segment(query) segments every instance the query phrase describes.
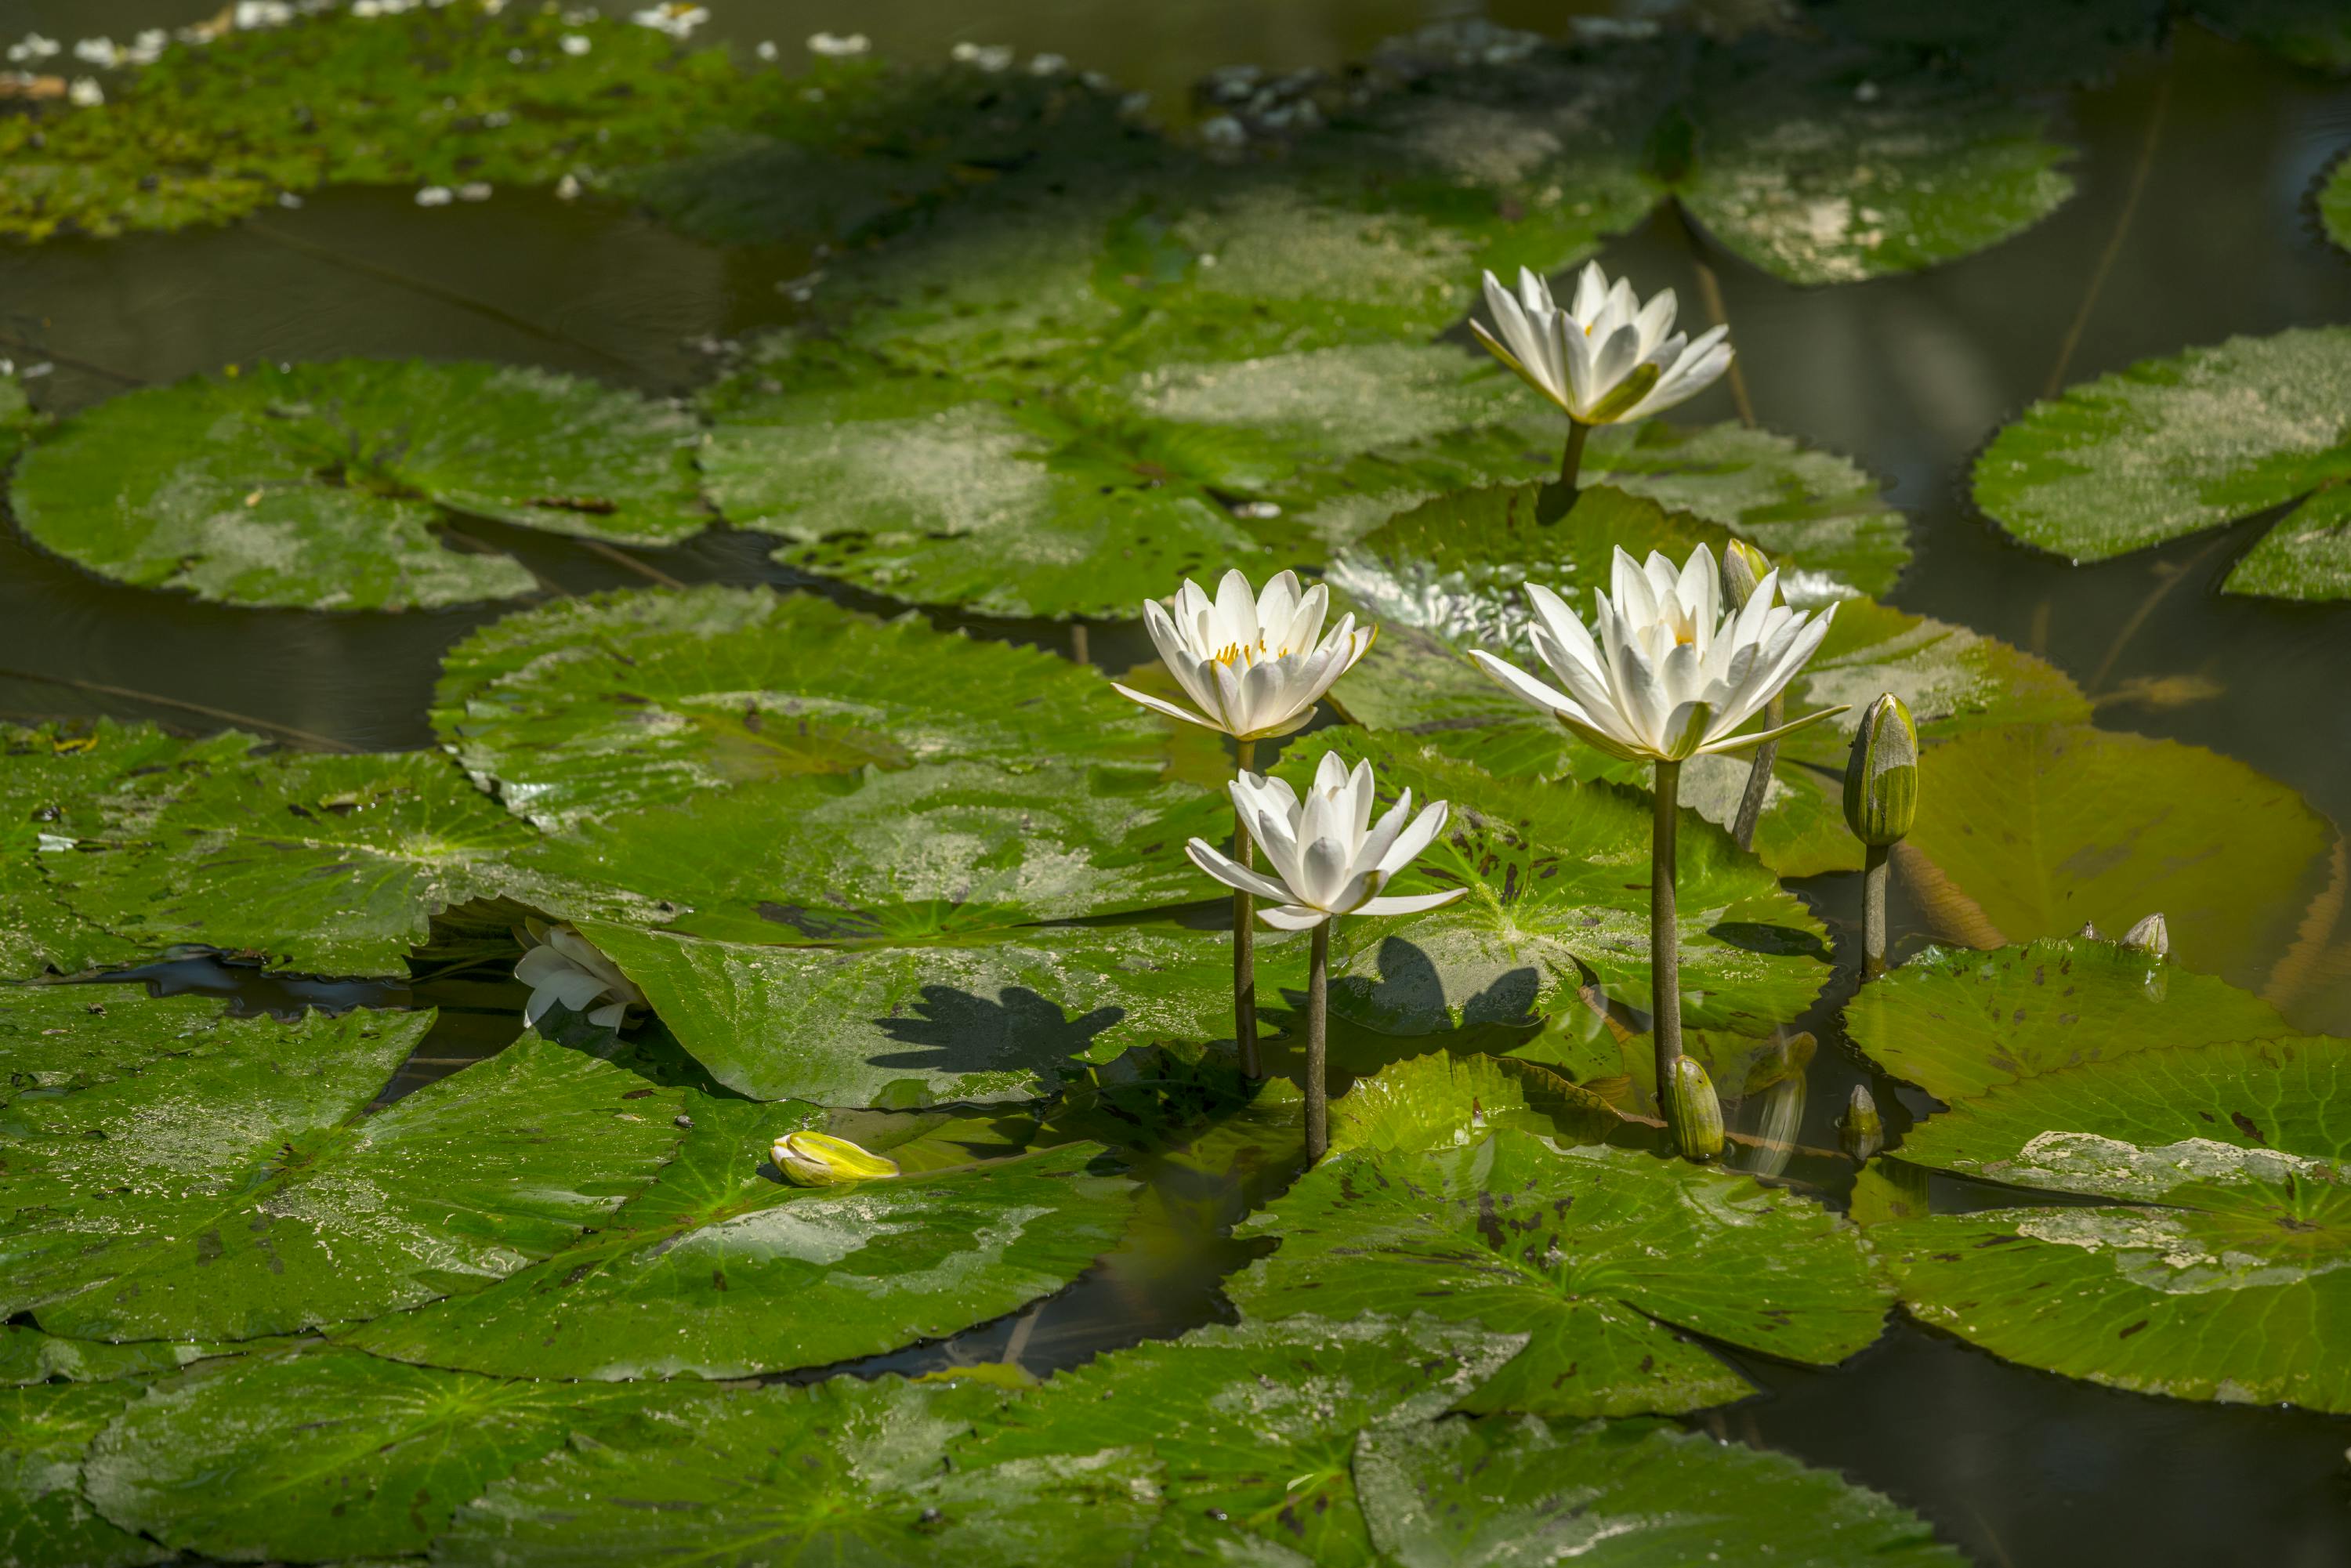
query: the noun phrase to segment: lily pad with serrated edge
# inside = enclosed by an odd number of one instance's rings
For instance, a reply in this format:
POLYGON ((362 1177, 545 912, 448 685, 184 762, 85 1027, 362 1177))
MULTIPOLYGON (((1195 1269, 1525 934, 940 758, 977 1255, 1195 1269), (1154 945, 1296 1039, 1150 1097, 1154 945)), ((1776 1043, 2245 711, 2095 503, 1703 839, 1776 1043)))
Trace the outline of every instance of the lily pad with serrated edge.
POLYGON ((1017 1460, 980 1467, 948 1462, 948 1453, 1002 1397, 987 1386, 837 1377, 808 1387, 772 1385, 720 1392, 664 1385, 667 1406, 600 1441, 582 1441, 526 1466, 461 1509, 434 1556, 453 1565, 602 1564, 674 1568, 713 1563, 854 1562, 875 1568, 926 1568, 946 1560, 977 1568, 1086 1568, 1128 1561, 1160 1512, 1153 1466, 1130 1452, 1017 1460))
POLYGON ((533 833, 477 790, 443 757, 428 751, 355 756, 283 753, 255 758, 192 753, 101 803, 76 852, 45 862, 59 895, 75 913, 146 952, 185 942, 265 954, 277 964, 312 974, 397 975, 406 954, 425 943, 432 918, 451 905, 496 893, 505 860, 533 842, 533 833))
POLYGON ((1855 1045, 1889 1072, 1951 1103, 2054 1071, 2093 1065, 2142 1051, 2213 1042, 2275 1039, 2292 1032, 2287 1021, 2262 998, 2139 949, 2092 938, 2053 938, 1986 953, 1930 947, 1857 992, 1845 1008, 1846 1030, 1855 1045))
POLYGON ((1898 1151, 1903 1161, 2002 1183, 2002 1205, 1966 1213, 1886 1220, 1869 1229, 1913 1316, 2016 1362, 2139 1392, 2240 1403, 2289 1402, 2321 1410, 2351 1411, 2351 1382, 2342 1351, 2351 1333, 2351 1041, 2291 1038, 2148 1049, 1998 1086, 1913 1130, 1898 1151), (2053 1192, 2106 1199, 2103 1206, 2035 1204, 2053 1192))
POLYGON ((106 1519, 184 1551, 228 1560, 300 1561, 422 1552, 458 1506, 521 1466, 574 1440, 622 1424, 653 1394, 644 1387, 503 1380, 400 1364, 351 1351, 315 1346, 210 1362, 159 1383, 130 1405, 94 1441, 84 1467, 88 1496, 106 1519))
MULTIPOLYGON (((1750 1391, 1744 1378, 1675 1333, 1679 1329, 1798 1362, 1836 1363, 1876 1339, 1890 1293, 1858 1230, 1807 1199, 1635 1148, 1579 1145, 1512 1124, 1486 1127, 1477 1082, 1424 1057, 1385 1070, 1394 1093, 1424 1095, 1454 1112, 1449 1129, 1438 1110, 1416 1119, 1408 1136, 1364 1137, 1344 1098, 1333 1105, 1332 1153, 1236 1233, 1279 1239, 1278 1247, 1228 1286, 1245 1317, 1404 1318, 1416 1312, 1531 1337, 1526 1349, 1461 1403, 1464 1409, 1561 1415, 1671 1413, 1733 1400, 1750 1391)), ((1364 1128, 1398 1125, 1391 1113, 1364 1128)))
POLYGON ((698 428, 690 414, 636 394, 535 369, 463 362, 350 360, 248 370, 125 393, 64 421, 17 464, 9 501, 33 541, 103 576, 137 586, 178 588, 222 603, 312 609, 401 610, 514 597, 530 591, 536 580, 509 556, 462 552, 443 535, 470 516, 610 543, 672 544, 705 528, 689 449, 698 428))
MULTIPOLYGON (((1386 805, 1405 786, 1419 802, 1447 799, 1454 810, 1445 832, 1386 888, 1398 896, 1467 886, 1468 896, 1419 916, 1343 919, 1332 934, 1332 1011, 1390 1034, 1424 1034, 1473 1023, 1510 1023, 1584 1004, 1578 995, 1588 984, 1642 1006, 1650 992, 1647 917, 1651 808, 1612 785, 1499 780, 1402 737, 1341 728, 1323 730, 1289 747, 1280 771, 1301 787, 1322 754, 1372 761, 1386 805)), ((1712 827, 1687 821, 1682 831, 1677 884, 1685 1022, 1761 1033, 1804 1010, 1828 977, 1823 931, 1800 901, 1712 827)))
POLYGON ((461 642, 444 659, 433 716, 436 733, 476 780, 540 826, 558 827, 745 783, 935 762, 982 761, 1016 773, 1074 762, 1150 779, 1165 765, 1170 724, 1113 692, 1098 673, 1044 652, 936 632, 914 618, 883 623, 810 595, 708 587, 589 595, 506 617, 461 642))
POLYGON ((508 1375, 557 1378, 737 1377, 840 1363, 951 1335, 1063 1288, 1117 1244, 1133 1212, 1134 1184, 1107 1168, 1100 1144, 1077 1144, 1019 1158, 817 1189, 785 1185, 768 1160, 775 1138, 820 1121, 809 1107, 698 1099, 690 1103, 694 1126, 675 1162, 593 1235, 486 1290, 371 1322, 340 1337, 383 1356, 508 1375))
POLYGON ((73 1564, 77 1568, 133 1568, 169 1558, 168 1549, 121 1529, 101 1516, 81 1494, 82 1460, 89 1443, 139 1391, 125 1383, 58 1383, 0 1388, 0 1561, 14 1564, 73 1564))
POLYGON ((675 1148, 677 1094, 584 1054, 531 1038, 367 1115, 368 1108, 432 1023, 432 1014, 353 1014, 342 1018, 334 1045, 292 1034, 239 1041, 245 1048, 162 1059, 140 1073, 51 1099, 20 1099, 11 1110, 0 1202, 0 1304, 53 1333, 108 1340, 248 1338, 364 1318, 490 1283, 559 1249, 644 1185, 675 1148))
POLYGON ((2079 562, 2105 559, 2283 507, 2293 507, 2235 565, 2222 587, 2230 592, 2314 600, 2351 599, 2351 503, 2343 486, 2351 478, 2351 443, 2340 412, 2351 392, 2351 328, 2323 327, 2244 339, 2140 362, 2035 404, 1999 434, 1975 463, 1975 502, 2014 538, 2079 562))

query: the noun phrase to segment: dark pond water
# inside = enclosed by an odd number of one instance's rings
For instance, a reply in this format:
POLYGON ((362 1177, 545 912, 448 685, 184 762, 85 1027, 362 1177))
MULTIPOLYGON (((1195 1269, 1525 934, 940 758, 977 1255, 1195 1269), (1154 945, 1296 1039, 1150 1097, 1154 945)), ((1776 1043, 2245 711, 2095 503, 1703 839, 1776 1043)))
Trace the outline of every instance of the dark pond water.
MULTIPOLYGON (((2308 204, 2314 177, 2351 139, 2351 90, 2196 33, 2070 105, 2080 195, 2021 239, 1925 276, 1805 291, 1728 263, 1720 280, 1760 422, 1855 457, 1886 479, 1917 551, 1894 601, 1982 630, 2052 658, 2099 700, 2102 724, 2213 747, 2287 782, 2340 822, 2351 804, 2351 610, 2220 596, 2244 529, 2080 570, 2008 543, 1965 500, 1967 462, 2000 424, 2053 385, 2232 335, 2351 319, 2351 260, 2319 237, 2308 204)), ((659 392, 686 392, 707 374, 715 340, 783 319, 777 282, 805 270, 804 255, 705 246, 619 209, 502 192, 490 203, 422 212, 401 192, 340 191, 230 229, 0 251, 0 354, 53 367, 31 386, 53 412, 236 361, 420 355, 534 362, 659 392)), ((1982 1563, 2351 1563, 2351 1420, 2136 1397, 2020 1369, 1901 1322, 1855 1364, 1828 1373, 1737 1359, 1768 1393, 1701 1423, 1841 1470, 1917 1508, 1982 1563)), ((210 709, 371 748, 428 745, 424 709, 440 651, 498 611, 341 617, 228 610, 104 584, 34 550, 0 530, 0 707, 12 716, 106 713, 205 727, 210 709)), ((1058 52, 1178 105, 1189 81, 1217 65, 1336 66, 1385 35, 1477 7, 1403 0, 1223 0, 1149 7, 1090 0, 864 0, 858 6, 723 0, 708 37, 793 43, 817 28, 866 32, 885 54, 926 58, 961 39, 1058 52)), ((1216 1230, 1296 1164, 1295 1145, 1272 1130, 1239 1177, 1162 1171, 1172 1220, 1056 1300, 948 1343, 889 1358, 900 1369, 1016 1356, 1038 1371, 1224 1314, 1217 1279, 1248 1254, 1216 1230)), ((406 1083, 449 1071, 508 1039, 519 988, 471 976, 419 986, 445 1017, 406 1083)), ((179 0, 0 0, 0 34, 112 35, 190 19, 179 0)), ((1834 1030, 1841 986, 1802 1024, 1821 1036, 1794 1141, 1834 1148, 1834 1117, 1862 1071, 1834 1030)), ((264 985, 198 961, 153 970, 164 986, 228 991, 254 1009, 403 1000, 400 992, 264 985)), ((1678 226, 1659 220, 1611 246, 1604 265, 1698 298, 1692 257, 1678 226)), ((648 557, 677 579, 778 580, 758 539, 735 535, 648 557)), ((637 581, 611 562, 545 535, 499 539, 569 591, 637 581)), ((1857 881, 1825 877, 1801 889, 1848 939, 1859 923, 1857 881)), ((1850 1166, 1799 1154, 1784 1176, 1841 1194, 1850 1166)), ((1115 667, 1141 655, 1139 638, 1097 632, 1092 653, 1115 667)), ((1499 4, 1481 13, 1517 26, 1557 22, 1555 9, 1499 4)), ((1689 412, 1707 420, 1733 412, 1719 386, 1689 412)), ((1057 642, 1050 628, 982 628, 1057 642)), ((1922 934, 1896 909, 1896 939, 1922 934)))

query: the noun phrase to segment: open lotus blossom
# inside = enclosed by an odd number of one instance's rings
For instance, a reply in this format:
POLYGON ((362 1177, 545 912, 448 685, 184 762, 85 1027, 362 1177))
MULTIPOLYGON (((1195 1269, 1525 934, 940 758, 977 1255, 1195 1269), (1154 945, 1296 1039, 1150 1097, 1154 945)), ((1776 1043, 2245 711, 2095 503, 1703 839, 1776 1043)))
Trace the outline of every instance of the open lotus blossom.
POLYGON ((516 967, 516 977, 533 988, 525 1009, 526 1024, 534 1025, 557 1003, 603 1028, 621 1029, 630 1009, 644 1006, 645 997, 608 957, 569 925, 548 925, 534 920, 528 922, 524 935, 528 947, 516 967))
POLYGON ((1725 612, 1716 560, 1702 544, 1678 572, 1661 552, 1638 564, 1620 548, 1614 553, 1610 593, 1595 592, 1597 642, 1554 591, 1531 583, 1525 589, 1537 618, 1529 633, 1535 651, 1565 692, 1481 650, 1469 656, 1489 677, 1604 751, 1624 758, 1677 763, 1693 756, 1734 751, 1787 734, 1841 710, 1824 709, 1774 729, 1742 735, 1733 733, 1784 687, 1821 644, 1834 619, 1834 605, 1816 617, 1777 603, 1775 569, 1740 610, 1725 612))
POLYGON ((1173 613, 1155 601, 1144 603, 1143 617, 1164 662, 1201 711, 1196 712, 1121 685, 1114 688, 1130 698, 1172 716, 1249 741, 1290 734, 1311 721, 1315 703, 1373 646, 1376 628, 1357 628, 1351 613, 1324 636, 1329 593, 1322 583, 1302 592, 1296 573, 1283 570, 1254 595, 1244 573, 1229 570, 1221 580, 1214 601, 1188 580, 1178 591, 1173 613))
POLYGON ((1570 308, 1555 304, 1547 280, 1522 267, 1515 296, 1488 271, 1483 291, 1497 330, 1472 320, 1472 330, 1489 351, 1583 426, 1633 422, 1663 412, 1703 391, 1728 370, 1732 357, 1725 327, 1714 327, 1693 340, 1673 330, 1677 301, 1670 287, 1642 303, 1625 278, 1612 284, 1595 262, 1583 269, 1570 308))
POLYGON ((1359 761, 1352 771, 1335 754, 1325 754, 1302 800, 1285 780, 1245 773, 1229 786, 1238 812, 1277 875, 1270 877, 1231 859, 1201 838, 1191 839, 1186 850, 1196 865, 1227 885, 1273 902, 1256 913, 1270 927, 1291 931, 1311 929, 1342 915, 1410 915, 1449 904, 1468 891, 1462 886, 1430 894, 1383 897, 1380 890, 1437 837, 1450 810, 1447 801, 1431 802, 1414 817, 1409 789, 1376 823, 1372 822, 1374 780, 1370 764, 1359 761))

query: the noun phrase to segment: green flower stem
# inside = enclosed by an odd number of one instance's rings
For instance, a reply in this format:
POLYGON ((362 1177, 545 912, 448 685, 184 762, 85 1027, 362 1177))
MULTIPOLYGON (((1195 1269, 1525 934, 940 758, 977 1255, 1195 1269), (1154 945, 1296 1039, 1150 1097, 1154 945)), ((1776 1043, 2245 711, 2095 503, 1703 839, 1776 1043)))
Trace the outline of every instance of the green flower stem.
POLYGON ((1577 486, 1583 455, 1592 427, 1571 417, 1570 429, 1563 453, 1560 475, 1560 484, 1566 492, 1569 505, 1573 505, 1577 486))
MULTIPOLYGON (((1779 743, 1775 739, 1758 747, 1732 827, 1733 838, 1741 850, 1750 850, 1761 813, 1765 804, 1775 765, 1779 743)), ((1784 695, 1774 695, 1766 706, 1765 729, 1775 729, 1784 721, 1784 695)))
POLYGON ((1319 1160, 1328 1148, 1327 1071, 1327 1019, 1328 962, 1331 928, 1336 917, 1314 925, 1311 939, 1303 1092, 1305 1100, 1305 1142, 1309 1160, 1319 1160))
MULTIPOLYGON (((1252 1082, 1261 1076, 1257 1024, 1253 944, 1254 898, 1249 892, 1235 890, 1233 937, 1236 1037, 1242 1071, 1252 1082)), ((1246 869, 1254 867, 1254 846, 1249 825, 1236 806, 1234 859, 1246 869)), ((1243 738, 1238 741, 1238 769, 1245 774, 1253 770, 1256 741, 1243 738)))
POLYGON ((1887 970, 1887 893, 1890 845, 1869 845, 1865 847, 1864 894, 1865 913, 1865 975, 1875 977, 1887 970))
POLYGON ((1667 1091, 1673 1081, 1675 1064, 1682 1055, 1676 894, 1676 843, 1679 762, 1658 760, 1655 775, 1650 932, 1653 976, 1652 1008, 1656 1072, 1661 1113, 1671 1122, 1671 1096, 1667 1091))

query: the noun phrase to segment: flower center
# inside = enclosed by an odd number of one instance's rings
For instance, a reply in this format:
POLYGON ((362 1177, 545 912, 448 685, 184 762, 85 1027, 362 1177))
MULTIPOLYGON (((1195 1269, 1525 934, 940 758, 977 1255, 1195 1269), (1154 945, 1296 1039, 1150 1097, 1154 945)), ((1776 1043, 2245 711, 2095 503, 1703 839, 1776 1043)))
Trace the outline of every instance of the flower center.
POLYGON ((1238 642, 1225 645, 1211 656, 1215 663, 1245 670, 1270 659, 1277 660, 1287 656, 1290 651, 1286 646, 1278 652, 1269 651, 1262 634, 1254 642, 1246 643, 1238 642))

